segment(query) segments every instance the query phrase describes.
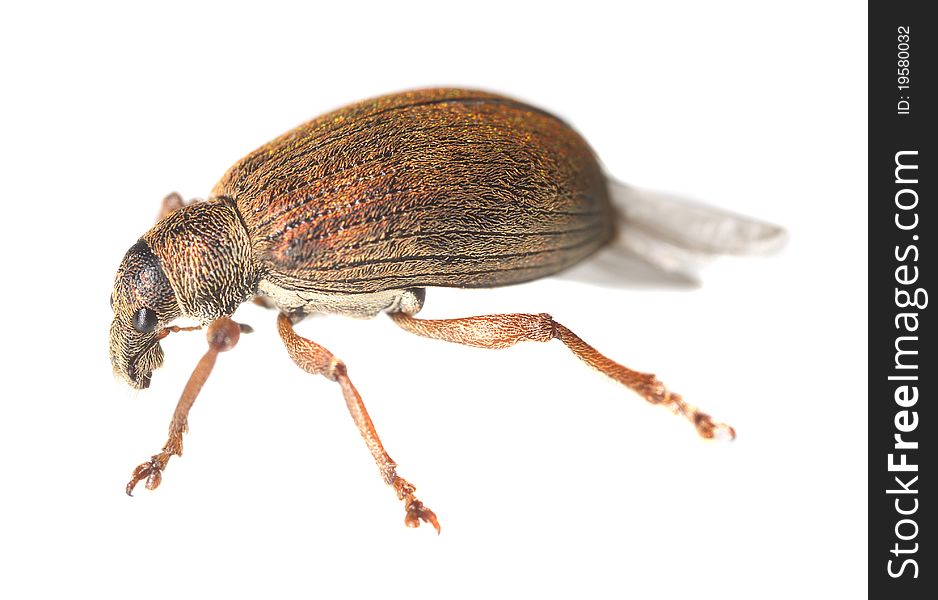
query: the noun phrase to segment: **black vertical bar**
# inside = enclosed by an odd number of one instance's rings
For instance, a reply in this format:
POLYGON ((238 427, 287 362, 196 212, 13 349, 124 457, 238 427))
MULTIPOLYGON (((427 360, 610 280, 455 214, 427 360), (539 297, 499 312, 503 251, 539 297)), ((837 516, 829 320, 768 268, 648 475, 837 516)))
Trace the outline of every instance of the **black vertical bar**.
POLYGON ((933 559, 935 496, 922 490, 935 487, 936 435, 934 403, 938 392, 938 363, 929 347, 935 347, 935 321, 928 296, 938 265, 934 258, 935 238, 935 176, 934 129, 931 113, 938 110, 932 79, 938 75, 933 43, 938 34, 938 22, 925 16, 926 3, 874 1, 869 8, 869 258, 869 582, 871 597, 909 599, 938 597, 938 568, 933 559))

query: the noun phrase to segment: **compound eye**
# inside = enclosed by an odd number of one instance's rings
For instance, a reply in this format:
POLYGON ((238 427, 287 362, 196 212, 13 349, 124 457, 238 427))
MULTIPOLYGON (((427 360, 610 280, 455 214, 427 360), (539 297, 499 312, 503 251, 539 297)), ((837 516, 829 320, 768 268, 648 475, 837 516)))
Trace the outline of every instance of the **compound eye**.
POLYGON ((141 308, 134 314, 133 321, 133 327, 137 332, 144 333, 150 333, 155 329, 158 323, 156 312, 149 308, 141 308))

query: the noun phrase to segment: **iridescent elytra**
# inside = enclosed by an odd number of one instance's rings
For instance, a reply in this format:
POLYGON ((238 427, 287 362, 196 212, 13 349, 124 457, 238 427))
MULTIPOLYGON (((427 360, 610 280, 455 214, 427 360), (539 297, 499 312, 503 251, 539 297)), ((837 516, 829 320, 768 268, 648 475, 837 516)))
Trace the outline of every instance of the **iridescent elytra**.
MULTIPOLYGON (((581 360, 656 404, 661 404, 688 419, 704 438, 735 436, 734 431, 667 390, 653 375, 633 371, 603 356, 548 314, 503 314, 439 320, 416 319, 428 287, 497 287, 545 277, 576 264, 621 235, 621 225, 629 222, 614 201, 615 190, 586 141, 563 121, 542 110, 503 96, 465 89, 428 89, 389 95, 353 104, 309 121, 252 152, 229 169, 204 201, 185 203, 176 194, 166 198, 160 220, 130 248, 119 267, 111 299, 114 316, 110 329, 110 358, 115 373, 134 388, 149 387, 152 371, 162 364, 161 338, 184 328, 171 324, 183 316, 209 327, 209 349, 181 396, 164 450, 137 468, 126 490, 129 495, 139 480, 155 490, 170 456, 181 454, 187 415, 219 352, 232 348, 245 328, 228 319, 240 304, 252 300, 278 310, 278 329, 290 357, 303 369, 337 382, 383 477, 405 504, 405 524, 416 528, 424 520, 440 531, 436 515, 414 496, 415 488, 396 473, 396 464, 385 451, 344 363, 323 347, 294 333, 293 325, 310 313, 329 313, 368 319, 385 312, 403 329, 422 336, 485 348, 504 348, 520 342, 560 340, 581 360)), ((776 234, 768 227, 757 234, 762 238, 776 234)))

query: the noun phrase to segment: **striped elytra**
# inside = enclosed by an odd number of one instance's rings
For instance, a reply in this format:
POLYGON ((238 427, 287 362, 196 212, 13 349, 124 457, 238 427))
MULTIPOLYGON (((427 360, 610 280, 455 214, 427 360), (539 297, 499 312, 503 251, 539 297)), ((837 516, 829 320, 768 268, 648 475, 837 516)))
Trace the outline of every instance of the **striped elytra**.
POLYGON ((390 95, 354 104, 314 119, 262 146, 232 166, 212 191, 212 196, 234 202, 251 239, 255 259, 269 281, 288 289, 354 293, 431 286, 456 287, 489 287, 521 282, 549 275, 578 262, 612 237, 613 220, 602 170, 587 143, 564 122, 536 108, 502 96, 470 90, 432 89, 390 95))

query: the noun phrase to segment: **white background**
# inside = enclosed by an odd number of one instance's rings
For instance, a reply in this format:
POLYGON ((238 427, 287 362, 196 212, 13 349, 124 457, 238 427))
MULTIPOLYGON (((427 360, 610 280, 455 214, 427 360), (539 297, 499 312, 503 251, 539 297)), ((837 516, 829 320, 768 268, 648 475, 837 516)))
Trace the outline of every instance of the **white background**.
POLYGON ((747 2, 536 3, 523 8, 478 1, 419 5, 236 5, 56 6, 1 10, 2 124, 3 393, 0 417, 0 597, 76 597, 541 597, 858 598, 866 589, 866 228, 866 8, 859 3, 791 2, 778 8, 747 2), (160 449, 178 393, 205 346, 202 333, 180 334, 164 342, 167 360, 147 392, 135 394, 113 381, 106 351, 109 289, 122 254, 150 225, 166 192, 203 197, 228 166, 249 150, 307 119, 348 102, 396 90, 429 85, 474 86, 514 95, 563 116, 589 139, 611 174, 635 184, 684 194, 784 225, 791 235, 787 250, 771 258, 723 260, 706 271, 702 288, 680 289, 627 285, 616 290, 557 279, 492 291, 429 290, 424 317, 450 317, 509 311, 548 312, 616 360, 660 375, 671 387, 740 431, 735 444, 704 443, 687 424, 580 365, 559 343, 486 352, 408 336, 384 318, 361 322, 325 317, 299 327, 345 360, 389 451, 443 524, 442 535, 403 527, 403 508, 382 483, 333 383, 301 373, 283 353, 270 311, 244 306, 236 316, 257 329, 220 362, 193 410, 183 458, 173 458, 158 492, 122 493, 132 468, 160 449))

